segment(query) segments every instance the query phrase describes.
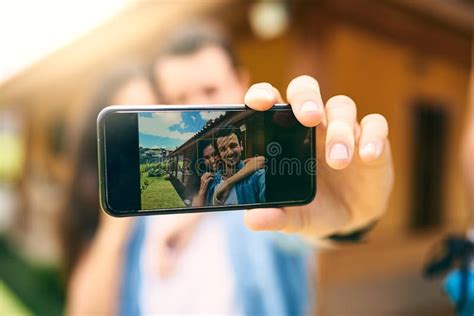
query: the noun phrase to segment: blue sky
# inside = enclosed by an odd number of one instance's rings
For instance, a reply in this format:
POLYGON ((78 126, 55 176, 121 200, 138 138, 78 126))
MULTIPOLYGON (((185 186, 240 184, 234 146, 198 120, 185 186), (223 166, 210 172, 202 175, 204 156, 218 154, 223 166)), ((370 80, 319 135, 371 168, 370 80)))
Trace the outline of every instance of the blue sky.
POLYGON ((222 111, 191 111, 183 112, 171 111, 169 112, 149 112, 139 113, 139 142, 140 146, 150 148, 157 148, 161 147, 169 149, 173 149, 181 145, 198 131, 201 130, 208 120, 216 118, 225 113, 222 111))

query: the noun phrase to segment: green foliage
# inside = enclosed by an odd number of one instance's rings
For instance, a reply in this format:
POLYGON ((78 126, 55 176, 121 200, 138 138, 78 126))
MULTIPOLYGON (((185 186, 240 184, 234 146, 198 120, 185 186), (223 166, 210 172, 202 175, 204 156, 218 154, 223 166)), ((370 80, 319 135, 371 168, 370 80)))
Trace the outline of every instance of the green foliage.
POLYGON ((151 177, 162 177, 167 174, 167 171, 162 168, 158 167, 156 167, 156 168, 148 170, 148 176, 151 177))
POLYGON ((140 170, 141 174, 147 173, 147 175, 145 176, 152 177, 162 177, 166 175, 169 171, 169 164, 166 160, 166 162, 157 163, 141 164, 140 166, 140 170))
MULTIPOLYGON (((165 176, 168 172, 169 168, 169 163, 167 162, 160 162, 162 163, 157 163, 141 164, 140 169, 142 176, 146 173, 147 178, 148 177, 161 177, 165 176)), ((149 184, 145 184, 146 187, 149 184)))
MULTIPOLYGON (((44 266, 33 263, 20 256, 0 235, 0 283, 3 281, 8 288, 26 308, 35 315, 63 315, 65 295, 62 278, 58 267, 54 266, 44 266)), ((2 298, 0 295, 0 305, 2 305, 2 298)), ((0 315, 2 315, 2 308, 0 308, 0 315)))
POLYGON ((19 299, 7 286, 0 278, 0 297, 1 301, 0 308, 0 315, 34 315, 31 311, 27 309, 19 299))
POLYGON ((147 173, 142 173, 141 178, 141 186, 140 186, 142 193, 147 188, 150 183, 150 179, 148 179, 147 173))

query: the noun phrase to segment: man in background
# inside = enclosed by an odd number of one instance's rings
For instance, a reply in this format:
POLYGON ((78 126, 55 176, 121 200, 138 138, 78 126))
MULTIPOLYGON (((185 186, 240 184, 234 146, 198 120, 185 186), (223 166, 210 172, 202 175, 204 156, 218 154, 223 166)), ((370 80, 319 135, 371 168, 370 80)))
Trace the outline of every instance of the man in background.
POLYGON ((228 205, 235 204, 244 204, 265 203, 265 169, 255 170, 247 177, 236 183, 222 202, 214 198, 215 192, 222 188, 226 181, 233 176, 245 166, 242 160, 243 145, 241 140, 237 134, 240 134, 238 128, 231 126, 227 126, 219 129, 216 135, 216 146, 223 163, 223 168, 222 173, 214 177, 208 192, 208 200, 222 204, 228 205))

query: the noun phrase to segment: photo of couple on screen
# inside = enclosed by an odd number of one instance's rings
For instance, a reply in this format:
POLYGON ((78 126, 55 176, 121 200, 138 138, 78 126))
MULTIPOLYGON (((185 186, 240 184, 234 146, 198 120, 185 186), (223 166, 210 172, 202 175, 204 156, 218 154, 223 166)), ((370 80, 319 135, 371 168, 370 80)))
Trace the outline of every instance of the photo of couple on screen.
POLYGON ((178 113, 168 112, 140 113, 139 124, 141 203, 143 210, 166 208, 199 207, 224 205, 265 203, 265 159, 263 155, 265 148, 262 119, 247 112, 225 111, 187 111, 178 113))

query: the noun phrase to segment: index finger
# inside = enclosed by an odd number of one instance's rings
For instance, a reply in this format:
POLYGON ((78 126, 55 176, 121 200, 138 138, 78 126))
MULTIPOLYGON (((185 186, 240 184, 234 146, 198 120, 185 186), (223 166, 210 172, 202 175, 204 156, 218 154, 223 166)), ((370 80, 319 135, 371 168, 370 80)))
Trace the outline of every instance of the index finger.
POLYGON ((320 92, 319 85, 316 79, 310 76, 304 75, 292 80, 288 86, 287 91, 287 98, 292 107, 295 116, 301 124, 308 127, 312 127, 316 126, 322 122, 325 122, 325 115, 324 106, 320 92))
POLYGON ((269 83, 263 82, 261 83, 253 84, 248 90, 244 97, 244 101, 246 105, 255 110, 260 111, 264 111, 270 109, 274 104, 283 102, 282 98, 278 90, 269 83))

